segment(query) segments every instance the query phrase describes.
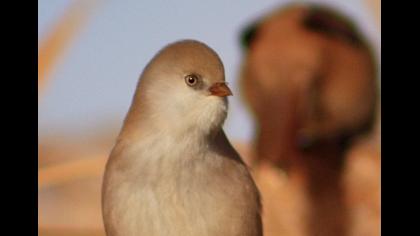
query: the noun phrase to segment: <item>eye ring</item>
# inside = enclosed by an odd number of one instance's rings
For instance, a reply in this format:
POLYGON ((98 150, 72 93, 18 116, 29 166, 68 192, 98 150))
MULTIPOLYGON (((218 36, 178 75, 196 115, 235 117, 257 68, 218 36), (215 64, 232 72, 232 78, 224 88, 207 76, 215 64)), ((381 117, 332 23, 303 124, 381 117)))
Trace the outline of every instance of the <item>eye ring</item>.
POLYGON ((193 74, 188 74, 190 75, 185 76, 185 82, 188 86, 193 87, 197 85, 199 81, 199 77, 197 75, 193 74))

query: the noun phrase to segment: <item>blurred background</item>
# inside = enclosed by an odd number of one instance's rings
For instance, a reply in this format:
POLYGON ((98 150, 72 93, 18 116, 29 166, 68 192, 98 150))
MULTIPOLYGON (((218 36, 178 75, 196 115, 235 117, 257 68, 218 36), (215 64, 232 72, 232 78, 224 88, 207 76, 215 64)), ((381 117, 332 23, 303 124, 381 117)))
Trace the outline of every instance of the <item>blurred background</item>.
MULTIPOLYGON (((159 1, 38 0, 38 136, 39 140, 38 167, 38 221, 39 235, 104 235, 100 206, 101 179, 106 161, 130 105, 137 81, 144 67, 157 51, 168 43, 187 38, 203 41, 216 51, 224 63, 227 79, 235 95, 229 98, 230 109, 224 128, 229 138, 252 169, 263 196, 265 235, 380 235, 380 127, 379 104, 381 39, 380 34, 380 0, 357 0, 281 1, 277 0, 228 2, 216 0, 204 2, 184 0, 180 1, 159 1), (355 115, 343 122, 338 118, 332 121, 325 118, 325 123, 338 125, 331 128, 308 129, 311 134, 305 136, 306 143, 314 142, 316 132, 318 140, 338 140, 342 133, 351 138, 344 150, 327 152, 344 163, 337 173, 326 178, 337 178, 337 188, 328 191, 340 191, 339 197, 344 202, 321 209, 313 209, 317 202, 332 201, 327 197, 313 197, 309 186, 323 186, 312 183, 314 164, 296 164, 306 162, 305 155, 292 150, 286 155, 297 157, 285 163, 269 156, 284 155, 271 150, 269 146, 261 145, 265 133, 263 127, 274 127, 283 120, 267 121, 256 105, 260 99, 276 105, 288 98, 283 96, 266 98, 261 95, 244 91, 249 81, 259 81, 259 61, 277 63, 281 60, 301 60, 294 57, 264 58, 258 50, 276 50, 276 43, 285 45, 294 38, 283 40, 283 36, 297 33, 281 22, 277 25, 288 29, 271 38, 270 30, 284 18, 268 17, 279 10, 288 9, 291 4, 303 8, 308 5, 324 6, 345 16, 356 27, 364 45, 353 49, 341 49, 340 40, 325 30, 328 40, 313 39, 323 48, 335 45, 330 54, 346 50, 337 66, 364 73, 353 61, 365 63, 367 72, 359 77, 364 81, 348 79, 350 85, 330 85, 330 90, 316 89, 320 95, 346 88, 346 97, 336 110, 348 110, 352 114, 359 114, 346 106, 355 96, 364 104, 372 104, 365 112, 377 114, 374 118, 360 115, 361 119, 371 120, 375 125, 366 132, 360 132, 355 115), (331 220, 316 223, 334 229, 323 232, 313 228, 313 218, 322 217, 316 213, 333 207, 346 213, 344 223, 336 223, 331 220), (374 89, 364 89, 365 81, 374 81, 374 89)), ((314 22, 322 28, 337 29, 338 35, 351 35, 352 28, 322 12, 313 14, 314 22)), ((274 135, 271 139, 278 146, 284 142, 274 135)), ((294 56, 300 48, 286 46, 294 56)), ((331 148, 330 141, 314 146, 331 148)), ((328 74, 347 73, 337 69, 328 74)), ((293 13, 283 17, 294 20, 293 13)), ((296 34, 297 39, 304 38, 303 34, 296 34)), ((283 86, 280 82, 269 86, 283 86)), ((342 98, 331 96, 334 101, 342 98)), ((280 134, 283 129, 274 129, 280 134)), ((312 156, 325 156, 317 153, 312 156)), ((302 41, 302 45, 311 44, 302 41)), ((360 103, 354 102, 356 108, 360 103)), ((264 92, 262 85, 259 91, 264 92)))

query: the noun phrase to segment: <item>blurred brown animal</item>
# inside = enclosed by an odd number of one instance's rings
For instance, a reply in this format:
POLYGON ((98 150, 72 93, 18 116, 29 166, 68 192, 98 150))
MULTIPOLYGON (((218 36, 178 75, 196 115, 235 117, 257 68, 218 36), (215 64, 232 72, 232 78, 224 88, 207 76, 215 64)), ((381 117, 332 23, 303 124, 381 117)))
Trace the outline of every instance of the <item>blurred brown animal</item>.
POLYGON ((377 94, 375 61, 369 47, 352 23, 334 11, 320 6, 293 5, 276 12, 246 30, 243 37, 247 51, 243 65, 241 84, 244 97, 257 121, 256 147, 254 160, 256 180, 262 193, 264 208, 264 221, 265 235, 301 235, 344 236, 349 235, 350 222, 346 200, 343 179, 346 151, 353 140, 360 135, 369 131, 374 121, 377 94), (284 171, 285 175, 279 175, 279 170, 284 171))
POLYGON ((346 163, 343 175, 343 182, 346 192, 346 201, 349 211, 349 236, 376 236, 380 235, 380 223, 381 219, 380 202, 380 161, 379 132, 362 137, 356 141, 348 151, 345 158, 346 163))

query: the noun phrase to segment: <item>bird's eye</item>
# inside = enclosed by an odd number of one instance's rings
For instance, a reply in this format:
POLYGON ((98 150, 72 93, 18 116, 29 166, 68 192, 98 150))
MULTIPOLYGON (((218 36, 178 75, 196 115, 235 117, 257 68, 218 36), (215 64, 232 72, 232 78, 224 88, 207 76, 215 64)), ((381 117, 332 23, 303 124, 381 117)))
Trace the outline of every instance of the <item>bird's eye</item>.
POLYGON ((198 83, 199 79, 197 75, 191 74, 189 76, 188 74, 185 78, 185 81, 187 85, 193 87, 191 86, 195 86, 198 83))

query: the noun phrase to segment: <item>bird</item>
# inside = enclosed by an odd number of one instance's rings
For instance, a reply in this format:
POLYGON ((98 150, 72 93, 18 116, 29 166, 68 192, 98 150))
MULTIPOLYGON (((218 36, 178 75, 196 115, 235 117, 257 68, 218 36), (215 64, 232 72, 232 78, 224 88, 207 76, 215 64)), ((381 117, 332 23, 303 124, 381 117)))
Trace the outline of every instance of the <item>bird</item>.
POLYGON ((180 236, 196 235, 205 236, 221 235, 238 236, 262 236, 261 203, 259 192, 247 166, 230 143, 222 127, 227 116, 228 102, 227 97, 233 94, 225 81, 224 67, 218 54, 207 45, 199 41, 187 39, 169 44, 158 52, 145 67, 140 77, 132 103, 117 139, 106 164, 102 187, 102 215, 107 236, 161 236, 165 235, 180 236))
MULTIPOLYGON (((303 196, 305 204, 299 202, 297 208, 302 209, 301 217, 295 221, 303 224, 302 228, 306 235, 347 235, 350 220, 348 213, 343 182, 346 165, 346 153, 357 138, 371 132, 377 108, 377 97, 376 62, 369 44, 352 20, 333 8, 315 4, 289 4, 278 9, 258 20, 243 31, 242 38, 244 53, 240 83, 244 100, 256 121, 255 154, 253 160, 253 169, 260 173, 253 176, 267 175, 261 179, 267 179, 270 169, 278 169, 280 173, 286 173, 288 185, 279 182, 276 186, 285 189, 284 195, 290 195, 292 190, 299 189, 295 195, 303 196)), ((264 184, 259 186, 267 208, 265 216, 277 215, 279 220, 290 216, 287 210, 272 212, 273 205, 285 205, 284 197, 265 197, 272 189, 263 186, 275 186, 274 181, 270 181, 272 185, 264 184)), ((288 228, 290 220, 282 222, 268 219, 264 223, 264 228, 276 235, 275 228, 288 228)), ((294 210, 296 216, 300 211, 294 210)), ((283 208, 291 208, 289 204, 283 208)), ((258 184, 260 179, 255 178, 258 184)))

